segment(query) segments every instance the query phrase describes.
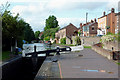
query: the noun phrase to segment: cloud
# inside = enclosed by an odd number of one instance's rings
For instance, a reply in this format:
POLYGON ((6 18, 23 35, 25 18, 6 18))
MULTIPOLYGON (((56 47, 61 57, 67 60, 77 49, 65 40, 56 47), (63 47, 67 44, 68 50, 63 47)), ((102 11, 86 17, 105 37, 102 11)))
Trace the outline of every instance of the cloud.
MULTIPOLYGON (((113 4, 116 6, 116 1, 114 4, 113 2, 115 1, 109 0, 111 1, 105 0, 81 0, 83 1, 79 0, 73 0, 75 1, 71 0, 34 0, 36 1, 28 0, 12 0, 14 3, 15 7, 14 5, 12 9, 12 14, 13 12, 15 16, 18 12, 19 13, 21 17, 25 19, 26 22, 30 23, 30 24, 32 27, 34 31, 39 30, 43 30, 45 25, 45 19, 47 19, 49 15, 53 15, 54 14, 59 16, 56 16, 59 22, 60 27, 63 27, 69 24, 69 23, 73 23, 75 26, 79 27, 80 22, 85 22, 85 19, 84 18, 80 18, 71 16, 69 18, 65 16, 63 16, 68 14, 75 15, 71 13, 74 13, 75 10, 79 10, 77 11, 79 12, 83 10, 87 10, 85 9, 92 11, 98 8, 101 8, 101 6, 105 6, 109 7, 114 5, 113 4), (26 4, 19 5, 15 5, 15 3, 19 3, 18 2, 24 3, 26 4), (70 13, 65 14, 63 13, 65 11, 70 13), (63 15, 62 17, 60 16, 62 13, 63 15)), ((11 0, 9 0, 10 2, 11 0)))
POLYGON ((60 27, 65 27, 65 26, 70 24, 68 23, 71 23, 77 27, 80 27, 79 24, 85 21, 85 18, 59 18, 56 20, 58 20, 60 27))
POLYGON ((114 0, 116 1, 112 0, 108 2, 107 7, 106 5, 107 10, 111 10, 109 9, 114 8, 118 11, 118 3, 120 0, 114 0))
POLYGON ((51 0, 47 6, 52 9, 57 10, 69 10, 82 9, 95 9, 102 6, 106 4, 108 2, 106 2, 102 1, 104 2, 99 2, 95 0, 89 1, 91 0, 81 0, 83 1, 76 0, 72 1, 74 0, 51 0))

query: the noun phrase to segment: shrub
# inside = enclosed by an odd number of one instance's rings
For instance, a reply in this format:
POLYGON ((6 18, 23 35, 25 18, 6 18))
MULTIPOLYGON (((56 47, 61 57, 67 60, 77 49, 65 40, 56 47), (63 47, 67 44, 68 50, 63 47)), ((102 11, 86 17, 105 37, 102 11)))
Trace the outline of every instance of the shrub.
POLYGON ((61 41, 60 39, 61 44, 66 44, 66 38, 61 38, 61 41))
POLYGON ((81 41, 79 37, 77 35, 75 39, 75 44, 77 45, 81 45, 81 41))
POLYGON ((102 35, 100 42, 101 40, 101 43, 112 41, 113 41, 115 36, 113 35, 104 35, 103 37, 102 35))
POLYGON ((49 41, 50 39, 50 37, 48 36, 44 38, 45 41, 49 41))
POLYGON ((118 40, 120 43, 120 32, 119 30, 118 36, 118 40))

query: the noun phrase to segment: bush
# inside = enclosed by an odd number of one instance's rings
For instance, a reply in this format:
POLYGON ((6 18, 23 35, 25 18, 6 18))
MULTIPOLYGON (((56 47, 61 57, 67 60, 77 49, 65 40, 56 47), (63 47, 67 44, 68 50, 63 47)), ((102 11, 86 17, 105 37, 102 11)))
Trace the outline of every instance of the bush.
POLYGON ((66 38, 61 38, 61 41, 60 39, 61 44, 66 44, 66 38))
POLYGON ((44 38, 45 41, 49 41, 50 39, 50 37, 48 36, 44 38))
POLYGON ((106 35, 115 35, 113 33, 109 32, 108 31, 106 35))
POLYGON ((101 40, 101 43, 112 41, 114 40, 115 36, 113 35, 104 35, 103 37, 102 35, 100 42, 101 40))
POLYGON ((118 36, 118 40, 120 43, 120 32, 119 30, 118 36))
POLYGON ((79 37, 77 36, 75 39, 76 46, 77 45, 81 45, 81 41, 79 37))

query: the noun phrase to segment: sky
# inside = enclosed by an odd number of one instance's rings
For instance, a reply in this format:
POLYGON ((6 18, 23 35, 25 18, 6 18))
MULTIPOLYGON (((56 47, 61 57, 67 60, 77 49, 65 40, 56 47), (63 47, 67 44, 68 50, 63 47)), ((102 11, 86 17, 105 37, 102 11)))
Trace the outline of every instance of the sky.
MULTIPOLYGON (((50 15, 54 15, 57 18, 58 22, 60 28, 62 28, 68 25, 71 23, 77 27, 80 27, 80 23, 85 23, 86 21, 86 11, 88 14, 88 21, 94 20, 96 17, 96 19, 102 16, 104 11, 106 12, 106 14, 110 13, 111 8, 115 8, 115 12, 118 12, 118 1, 120 0, 33 0, 35 1, 29 0, 9 0, 8 1, 10 4, 10 5, 9 9, 12 13, 14 17, 18 12, 20 16, 20 17, 24 19, 27 23, 29 23, 34 31, 43 31, 45 26, 45 21, 50 15)), ((5 4, 7 1, 7 0, 0 0, 0 5, 3 4, 5 4)))

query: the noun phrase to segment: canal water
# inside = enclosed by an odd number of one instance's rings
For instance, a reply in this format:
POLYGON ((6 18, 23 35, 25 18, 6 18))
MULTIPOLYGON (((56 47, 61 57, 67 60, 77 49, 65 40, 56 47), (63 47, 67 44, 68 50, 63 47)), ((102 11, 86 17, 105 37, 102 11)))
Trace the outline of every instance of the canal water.
MULTIPOLYGON (((22 55, 24 58, 26 52, 27 53, 34 52, 34 46, 36 46, 36 51, 41 51, 51 49, 55 49, 56 48, 55 45, 52 45, 50 46, 46 44, 42 43, 36 43, 32 44, 23 44, 23 48, 22 55)), ((45 56, 45 54, 40 54, 37 56, 45 56)), ((28 57, 30 57, 29 55, 28 57)))

